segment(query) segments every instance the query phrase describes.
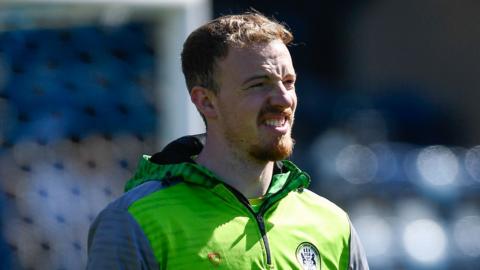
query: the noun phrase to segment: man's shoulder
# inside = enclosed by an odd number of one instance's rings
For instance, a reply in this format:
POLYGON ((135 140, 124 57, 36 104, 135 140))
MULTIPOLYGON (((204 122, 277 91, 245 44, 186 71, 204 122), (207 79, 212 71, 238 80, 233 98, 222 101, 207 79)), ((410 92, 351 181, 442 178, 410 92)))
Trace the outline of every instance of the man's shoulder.
POLYGON ((180 183, 182 181, 168 181, 156 180, 152 180, 143 183, 131 189, 112 202, 107 206, 105 210, 118 211, 127 211, 134 204, 156 193, 163 191, 167 191, 168 188, 180 183))

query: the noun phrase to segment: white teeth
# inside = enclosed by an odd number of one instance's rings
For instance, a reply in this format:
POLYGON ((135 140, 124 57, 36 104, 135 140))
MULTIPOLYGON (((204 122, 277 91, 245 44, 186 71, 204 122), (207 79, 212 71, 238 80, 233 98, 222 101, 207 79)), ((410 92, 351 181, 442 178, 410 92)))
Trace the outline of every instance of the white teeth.
POLYGON ((278 127, 282 127, 285 123, 285 119, 279 120, 275 120, 271 119, 273 120, 266 120, 265 123, 266 125, 271 126, 278 127))

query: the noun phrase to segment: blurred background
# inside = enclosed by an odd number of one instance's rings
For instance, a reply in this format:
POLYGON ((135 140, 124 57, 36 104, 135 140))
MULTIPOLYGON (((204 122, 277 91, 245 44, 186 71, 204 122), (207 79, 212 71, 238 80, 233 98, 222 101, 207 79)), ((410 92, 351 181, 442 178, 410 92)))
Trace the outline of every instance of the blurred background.
POLYGON ((210 17, 245 11, 251 7, 286 23, 295 35, 295 44, 290 48, 298 75, 297 94, 299 99, 294 136, 297 142, 292 160, 312 175, 311 189, 346 209, 358 231, 365 247, 371 269, 413 270, 432 269, 477 269, 480 264, 480 115, 477 108, 480 97, 478 73, 480 69, 480 21, 478 17, 480 2, 463 0, 303 1, 190 0, 92 1, 2 0, 0 4, 0 193, 2 235, 0 239, 1 269, 84 269, 86 260, 86 240, 88 227, 100 210, 122 193, 124 183, 131 175, 141 154, 153 154, 172 138, 201 130, 201 121, 191 107, 187 107, 188 100, 179 63, 181 44, 189 32, 210 17))

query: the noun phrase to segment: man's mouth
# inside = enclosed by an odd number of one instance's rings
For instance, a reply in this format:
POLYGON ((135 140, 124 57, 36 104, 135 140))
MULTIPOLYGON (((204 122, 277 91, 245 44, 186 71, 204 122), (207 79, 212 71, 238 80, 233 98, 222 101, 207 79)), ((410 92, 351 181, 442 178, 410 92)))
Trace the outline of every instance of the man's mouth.
POLYGON ((283 119, 268 119, 264 121, 265 125, 273 127, 282 127, 286 124, 287 120, 285 116, 283 119))
POLYGON ((282 135, 288 133, 291 126, 293 115, 292 110, 288 109, 283 109, 272 107, 267 107, 260 111, 259 118, 259 124, 267 128, 271 132, 277 133, 282 135))
POLYGON ((291 118, 290 114, 282 113, 280 114, 268 114, 261 118, 262 119, 260 122, 262 126, 266 127, 269 132, 277 133, 281 135, 287 134, 291 126, 291 118))

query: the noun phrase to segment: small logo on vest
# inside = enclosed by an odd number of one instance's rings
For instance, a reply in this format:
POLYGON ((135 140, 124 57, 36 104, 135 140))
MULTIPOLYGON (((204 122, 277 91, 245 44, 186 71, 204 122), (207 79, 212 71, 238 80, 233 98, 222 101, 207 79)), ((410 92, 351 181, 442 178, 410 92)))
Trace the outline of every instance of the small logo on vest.
POLYGON ((300 244, 297 248, 296 252, 296 256, 298 261, 302 267, 303 270, 320 270, 321 268, 321 260, 320 255, 317 249, 313 244, 306 242, 300 244))
POLYGON ((221 257, 219 253, 216 252, 212 252, 207 255, 209 260, 212 264, 216 266, 220 265, 221 261, 221 257))

